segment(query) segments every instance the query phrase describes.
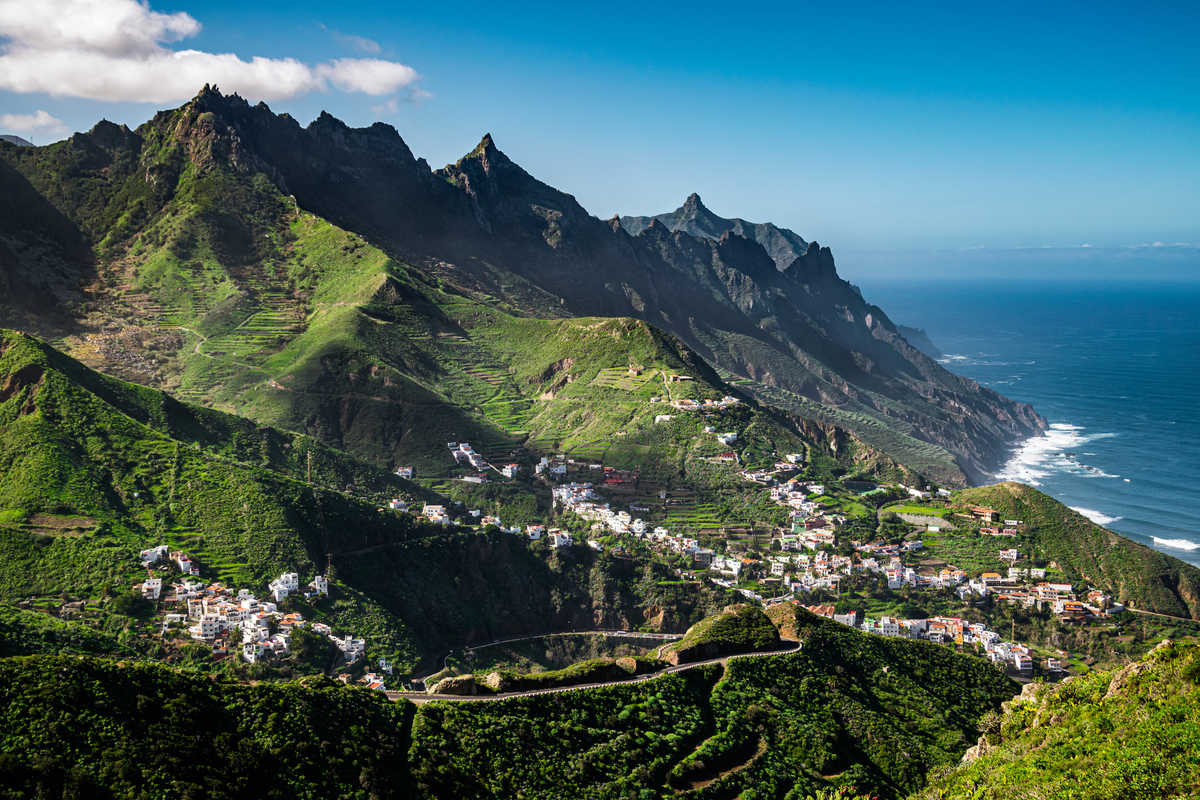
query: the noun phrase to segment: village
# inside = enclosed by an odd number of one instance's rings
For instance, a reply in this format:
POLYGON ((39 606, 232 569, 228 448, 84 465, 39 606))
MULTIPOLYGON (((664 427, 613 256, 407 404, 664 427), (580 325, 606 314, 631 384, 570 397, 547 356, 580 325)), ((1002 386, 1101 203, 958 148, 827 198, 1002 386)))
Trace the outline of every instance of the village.
MULTIPOLYGON (((214 658, 236 657, 248 664, 268 663, 287 657, 292 649, 293 630, 303 629, 328 639, 340 654, 341 664, 348 667, 366 658, 366 641, 349 634, 339 637, 325 622, 307 622, 300 612, 280 610, 287 599, 298 595, 307 600, 329 596, 329 585, 325 576, 317 574, 303 587, 298 572, 283 573, 267 584, 268 599, 260 599, 248 588, 235 589, 218 582, 201 581, 199 566, 184 552, 170 550, 166 544, 140 551, 140 561, 149 576, 133 588, 146 600, 155 603, 161 614, 160 636, 164 639, 184 635, 211 648, 214 658), (164 585, 164 578, 154 573, 172 573, 177 570, 180 578, 164 585)), ((385 677, 368 671, 359 682, 373 689, 385 689, 385 677)), ((388 676, 394 671, 387 659, 379 659, 378 669, 388 676)), ((348 682, 350 675, 346 672, 339 677, 348 682)))
MULTIPOLYGON (((704 545, 698 536, 677 532, 637 515, 649 508, 631 500, 623 510, 600 493, 637 478, 599 463, 577 461, 564 455, 542 458, 533 466, 534 477, 551 483, 554 513, 572 515, 590 524, 591 535, 577 541, 568 530, 539 523, 506 526, 500 517, 469 510, 464 522, 548 543, 550 549, 583 545, 600 552, 605 546, 600 540, 613 536, 643 545, 666 556, 687 559, 691 569, 676 568, 679 578, 704 580, 765 605, 827 595, 836 597, 859 576, 875 577, 891 590, 937 590, 950 593, 964 603, 980 598, 1049 611, 1065 622, 1081 622, 1118 613, 1124 609, 1098 588, 1077 595, 1072 584, 1047 580, 1046 568, 1022 565, 1023 555, 1014 547, 1001 549, 998 557, 1009 565, 1005 572, 981 571, 976 575, 950 565, 935 570, 920 566, 923 542, 912 536, 899 543, 850 540, 851 554, 837 553, 846 516, 828 511, 820 501, 827 496, 824 484, 793 477, 804 465, 804 455, 791 452, 768 468, 742 469, 736 474, 765 491, 773 504, 787 509, 788 527, 774 531, 768 552, 754 556, 725 547, 726 553, 704 545)), ((882 635, 922 639, 945 645, 977 648, 985 657, 1020 677, 1032 675, 1035 653, 1028 645, 1008 640, 982 623, 946 615, 909 619, 890 615, 868 616, 856 609, 837 614, 832 603, 818 602, 805 606, 814 612, 855 628, 882 635)), ((1019 520, 1001 520, 993 509, 971 508, 981 536, 1016 537, 1024 524, 1019 520)), ((447 443, 455 462, 481 471, 491 469, 508 478, 517 477, 518 465, 492 466, 466 443, 447 443)), ((419 516, 446 526, 454 521, 443 505, 424 505, 419 516)), ((1042 673, 1052 676, 1064 673, 1064 659, 1047 655, 1040 663, 1042 673)), ((929 500, 935 492, 898 484, 887 487, 916 500, 929 500)), ((725 446, 734 446, 738 434, 705 426, 704 431, 725 446)), ((710 459, 717 462, 740 463, 737 453, 727 452, 710 459)), ((389 506, 396 511, 409 511, 406 503, 395 499, 389 506)), ((928 532, 939 532, 938 524, 928 524, 928 532)), ((951 495, 944 489, 935 491, 940 498, 951 495)))

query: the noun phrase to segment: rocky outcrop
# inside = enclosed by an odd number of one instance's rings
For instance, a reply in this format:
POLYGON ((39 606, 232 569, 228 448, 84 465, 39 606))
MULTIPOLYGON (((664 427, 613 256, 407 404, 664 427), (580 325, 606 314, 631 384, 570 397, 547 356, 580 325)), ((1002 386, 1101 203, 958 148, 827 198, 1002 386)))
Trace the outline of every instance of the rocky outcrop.
POLYGON ((427 689, 427 694, 443 695, 478 695, 478 686, 473 675, 460 675, 443 678, 427 689))

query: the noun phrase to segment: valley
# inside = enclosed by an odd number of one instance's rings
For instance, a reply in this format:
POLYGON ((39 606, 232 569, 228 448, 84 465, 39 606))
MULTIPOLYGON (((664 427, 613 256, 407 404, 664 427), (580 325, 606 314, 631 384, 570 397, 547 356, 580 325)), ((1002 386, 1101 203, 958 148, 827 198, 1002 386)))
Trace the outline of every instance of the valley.
POLYGON ((355 129, 324 113, 308 126, 211 86, 133 130, 107 121, 48 147, 0 145, 0 511, 0 782, 17 796, 182 797, 880 797, 987 796, 1028 781, 1024 740, 1038 727, 1081 729, 1093 723, 1029 710, 1076 694, 1092 703, 1108 669, 1162 673, 1185 689, 1200 624, 1200 570, 1116 535, 1027 485, 988 482, 1013 446, 1047 428, 1035 410, 944 369, 924 332, 896 325, 837 272, 831 250, 777 225, 716 216, 694 193, 673 213, 600 219, 508 158, 489 135, 460 160, 434 171, 385 123, 355 129), (997 765, 998 777, 982 776, 964 753, 997 765))

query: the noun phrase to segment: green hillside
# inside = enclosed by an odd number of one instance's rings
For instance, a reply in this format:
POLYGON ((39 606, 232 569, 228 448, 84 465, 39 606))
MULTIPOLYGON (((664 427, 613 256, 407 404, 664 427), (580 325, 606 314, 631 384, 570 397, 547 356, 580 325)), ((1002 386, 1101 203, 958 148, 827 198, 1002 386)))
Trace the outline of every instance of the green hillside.
POLYGON ((999 511, 1003 519, 1018 519, 1025 523, 1026 539, 1035 546, 1034 558, 1057 567, 1072 583, 1087 583, 1113 591, 1118 601, 1138 609, 1174 616, 1200 619, 1200 570, 1148 547, 1134 542, 1096 524, 1045 494, 1025 485, 1008 482, 992 486, 960 491, 953 496, 955 503, 989 507, 999 511))
POLYGON ((658 650, 658 655, 674 664, 686 663, 730 654, 772 649, 780 646, 779 634, 769 618, 757 605, 741 604, 728 607, 690 627, 679 641, 666 645, 658 650))
POLYGON ((509 534, 459 531, 422 523, 412 516, 379 511, 379 499, 392 495, 426 496, 426 491, 304 437, 257 426, 239 418, 182 404, 159 392, 101 376, 28 336, 6 332, 0 339, 0 600, 36 599, 39 606, 56 610, 65 597, 82 600, 89 619, 102 625, 112 600, 146 575, 136 557, 141 549, 165 543, 196 558, 204 577, 263 592, 267 581, 284 571, 298 571, 305 580, 328 569, 335 588, 331 597, 304 612, 368 639, 371 654, 391 657, 403 672, 435 661, 446 650, 499 637, 580 628, 690 624, 729 602, 723 589, 674 583, 666 567, 579 548, 560 551, 509 534), (319 481, 351 489, 347 492, 321 486, 319 481))
POLYGON ((1004 714, 987 719, 984 735, 967 763, 934 778, 929 787, 914 796, 914 800, 1038 798, 1042 800, 1156 800, 1195 797, 1200 778, 1200 648, 1194 644, 1174 645, 1168 641, 1139 661, 1119 669, 1077 677, 1056 686, 1030 684, 1017 700, 1005 704, 1004 714))
MULTIPOLYGON (((379 238, 341 228, 285 194, 229 118, 203 109, 217 94, 205 91, 198 101, 164 112, 132 132, 109 123, 45 148, 6 148, 1 152, 15 170, 6 180, 34 198, 22 213, 48 237, 74 225, 73 239, 92 243, 88 257, 74 255, 78 298, 64 306, 76 322, 29 323, 26 314, 0 301, 0 314, 52 336, 63 349, 91 366, 169 391, 181 399, 236 413, 266 425, 295 430, 381 466, 415 465, 419 475, 440 476, 451 467, 444 442, 469 441, 482 453, 503 455, 522 445, 538 453, 563 452, 620 466, 642 466, 668 482, 689 473, 688 459, 716 452, 698 414, 677 415, 672 425, 654 425, 653 418, 672 409, 648 403, 650 397, 715 399, 733 391, 695 353, 660 329, 628 317, 531 319, 519 276, 504 270, 493 295, 477 289, 466 272, 448 277, 435 261, 402 263, 394 250, 380 250, 379 238)), ((760 451, 806 452, 793 422, 743 406, 727 422, 760 451)), ((813 428, 804 434, 814 453, 854 470, 900 473, 895 463, 855 438, 813 428)), ((543 297, 532 307, 545 317, 569 313, 556 299, 543 297)), ((13 261, 19 278, 38 283, 32 256, 13 261)))
POLYGON ((0 798, 280 798, 410 798, 405 749, 411 705, 387 703, 379 693, 346 687, 326 679, 276 686, 248 686, 212 680, 209 676, 146 664, 122 664, 89 658, 29 657, 0 660, 0 798))
POLYGON ((738 659, 726 668, 707 666, 637 684, 492 703, 434 703, 420 707, 414 721, 410 759, 419 788, 433 797, 686 797, 801 798, 836 785, 850 785, 883 798, 901 797, 922 786, 926 770, 954 763, 977 736, 979 717, 1012 695, 1016 685, 984 661, 929 644, 866 635, 800 611, 802 650, 792 655, 738 659))

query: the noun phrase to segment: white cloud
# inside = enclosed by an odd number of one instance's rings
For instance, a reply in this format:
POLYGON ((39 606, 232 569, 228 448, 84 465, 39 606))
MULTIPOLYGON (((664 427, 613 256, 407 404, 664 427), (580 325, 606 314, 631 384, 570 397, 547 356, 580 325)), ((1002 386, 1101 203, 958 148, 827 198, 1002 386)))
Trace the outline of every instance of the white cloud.
POLYGON ((62 121, 43 110, 38 110, 32 114, 0 114, 0 130, 26 134, 31 137, 36 134, 44 134, 49 137, 63 137, 70 131, 62 121))
POLYGON ((206 82, 254 99, 273 100, 330 88, 376 95, 388 95, 413 84, 420 77, 413 68, 393 61, 348 58, 312 65, 290 58, 242 58, 236 54, 170 49, 163 45, 198 34, 201 24, 187 13, 162 14, 137 0, 40 0, 32 4, 21 0, 0 0, 0 89, 111 101, 168 102, 189 98, 206 82))
POLYGON ((382 95, 391 93, 402 87, 412 84, 418 77, 415 70, 403 64, 377 59, 347 59, 343 58, 315 67, 315 73, 322 78, 327 79, 335 86, 345 91, 356 91, 374 95, 382 95))

